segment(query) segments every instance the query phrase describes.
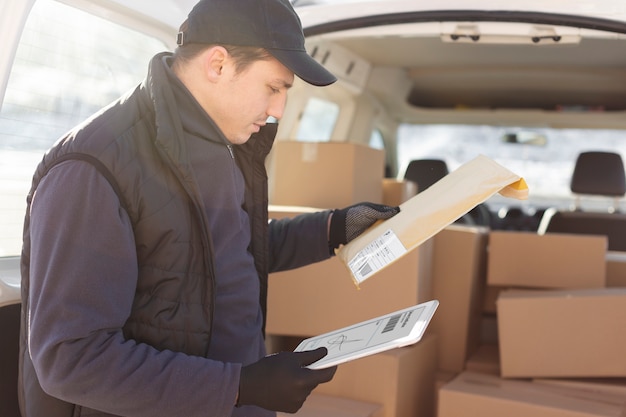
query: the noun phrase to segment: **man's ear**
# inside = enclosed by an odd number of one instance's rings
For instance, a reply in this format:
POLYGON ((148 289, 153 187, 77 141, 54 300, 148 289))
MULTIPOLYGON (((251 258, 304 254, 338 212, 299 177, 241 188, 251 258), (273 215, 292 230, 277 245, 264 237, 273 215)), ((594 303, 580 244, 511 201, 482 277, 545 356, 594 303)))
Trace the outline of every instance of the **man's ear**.
POLYGON ((217 81, 222 75, 224 71, 224 67, 228 60, 228 52, 224 47, 220 46, 215 46, 208 49, 205 53, 203 62, 204 66, 204 71, 209 80, 213 81, 217 81))

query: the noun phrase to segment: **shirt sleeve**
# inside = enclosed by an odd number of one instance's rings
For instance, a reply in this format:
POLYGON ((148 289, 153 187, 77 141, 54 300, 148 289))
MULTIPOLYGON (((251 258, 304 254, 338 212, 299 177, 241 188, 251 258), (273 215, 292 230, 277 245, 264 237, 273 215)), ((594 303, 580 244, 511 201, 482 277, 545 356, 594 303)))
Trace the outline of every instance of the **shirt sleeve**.
POLYGON ((330 258, 330 253, 328 239, 328 223, 331 210, 320 211, 320 212, 300 214, 292 218, 272 219, 269 224, 270 248, 270 272, 275 272, 293 269, 330 258))
POLYGON ((92 165, 79 161, 67 161, 52 169, 39 185, 31 204, 31 268, 29 298, 29 352, 42 387, 48 394, 68 402, 117 415, 151 417, 229 415, 233 412, 238 386, 241 365, 220 362, 170 351, 159 351, 148 345, 125 339, 122 330, 132 308, 138 269, 131 223, 112 188, 92 165))

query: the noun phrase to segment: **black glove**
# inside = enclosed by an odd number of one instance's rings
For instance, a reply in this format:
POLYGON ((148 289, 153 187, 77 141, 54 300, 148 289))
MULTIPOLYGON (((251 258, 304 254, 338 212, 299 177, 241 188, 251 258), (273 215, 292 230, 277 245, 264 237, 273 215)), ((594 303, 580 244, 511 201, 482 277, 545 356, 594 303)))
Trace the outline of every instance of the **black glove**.
POLYGON ((333 377, 337 368, 336 366, 319 370, 304 368, 327 355, 327 349, 323 347, 312 351, 296 352, 283 352, 267 356, 256 362, 241 369, 238 400, 236 405, 255 405, 269 410, 293 413, 299 410, 310 393, 318 384, 330 381, 333 377))
POLYGON ((399 206, 394 207, 366 202, 362 202, 343 209, 338 209, 334 210, 330 221, 329 240, 329 246, 331 253, 342 244, 346 244, 358 236, 377 221, 387 219, 392 217, 400 211, 399 206))

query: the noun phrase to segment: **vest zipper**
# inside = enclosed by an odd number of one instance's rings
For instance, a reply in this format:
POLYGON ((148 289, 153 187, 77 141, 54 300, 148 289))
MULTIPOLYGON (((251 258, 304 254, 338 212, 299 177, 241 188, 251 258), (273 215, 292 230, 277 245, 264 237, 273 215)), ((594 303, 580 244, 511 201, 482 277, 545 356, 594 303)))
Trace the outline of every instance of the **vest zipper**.
POLYGON ((226 145, 229 151, 230 155, 232 159, 235 159, 234 153, 232 145, 228 144, 230 145, 226 145))

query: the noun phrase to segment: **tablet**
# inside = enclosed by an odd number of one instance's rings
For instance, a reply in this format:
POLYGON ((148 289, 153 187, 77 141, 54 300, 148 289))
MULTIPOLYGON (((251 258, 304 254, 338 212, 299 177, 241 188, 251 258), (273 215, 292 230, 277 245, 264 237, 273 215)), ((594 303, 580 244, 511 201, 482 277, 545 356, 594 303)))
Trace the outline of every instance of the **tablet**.
POLYGON ((324 334, 306 339, 297 346, 295 351, 303 351, 312 350, 322 347, 327 347, 328 355, 307 367, 311 369, 322 369, 391 349, 410 345, 420 341, 439 303, 436 299, 423 303, 324 334))

